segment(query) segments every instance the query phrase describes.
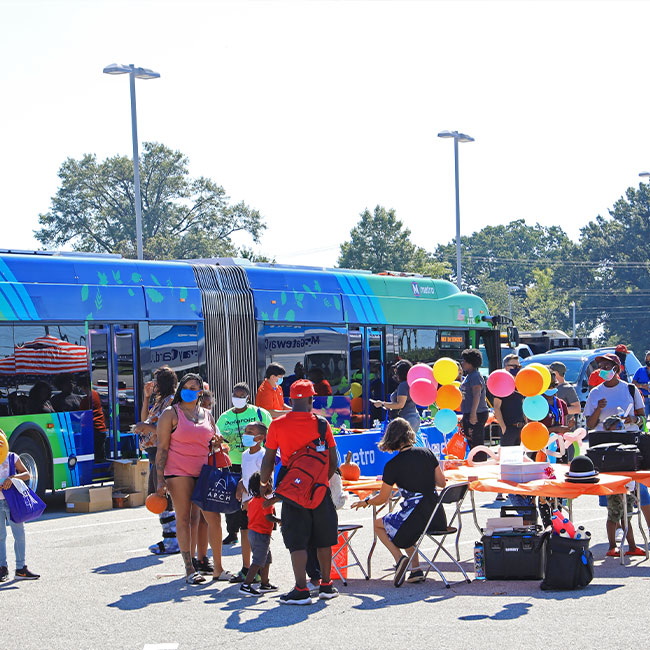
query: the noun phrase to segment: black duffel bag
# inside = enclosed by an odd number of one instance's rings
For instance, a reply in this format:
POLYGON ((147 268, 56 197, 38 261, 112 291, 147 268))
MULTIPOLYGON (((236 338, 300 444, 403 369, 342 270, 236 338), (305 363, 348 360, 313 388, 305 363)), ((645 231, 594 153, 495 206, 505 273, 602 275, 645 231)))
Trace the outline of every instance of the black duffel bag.
POLYGON ((628 445, 616 443, 603 443, 589 448, 586 453, 598 471, 605 472, 620 472, 635 471, 639 470, 641 462, 641 455, 637 445, 628 445))
POLYGON ((639 432, 607 431, 590 431, 588 438, 588 442, 591 447, 605 443, 618 443, 628 445, 636 445, 641 453, 641 460, 640 469, 650 469, 650 434, 639 432))
POLYGON ((546 564, 545 577, 540 586, 542 590, 574 590, 588 585, 594 577, 594 565, 593 556, 589 548, 590 539, 577 539, 567 538, 551 534, 546 547, 546 564))

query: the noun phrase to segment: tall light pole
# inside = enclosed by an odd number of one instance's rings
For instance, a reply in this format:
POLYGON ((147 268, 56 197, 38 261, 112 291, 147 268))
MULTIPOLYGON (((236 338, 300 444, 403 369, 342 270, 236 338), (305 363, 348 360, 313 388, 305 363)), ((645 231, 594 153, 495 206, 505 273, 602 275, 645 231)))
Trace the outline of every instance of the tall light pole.
POLYGON ((142 225, 140 181, 137 126, 135 87, 135 78, 144 79, 152 79, 159 78, 160 74, 149 69, 136 67, 132 64, 124 65, 114 63, 104 67, 103 72, 107 74, 114 75, 129 74, 130 82, 131 115, 132 127, 133 156, 134 168, 135 202, 137 259, 143 259, 143 248, 142 225))
POLYGON ((439 138, 454 138, 455 174, 455 188, 456 210, 456 241, 457 263, 457 286, 461 291, 461 252, 460 229, 459 187, 458 142, 472 142, 475 140, 471 136, 455 131, 443 131, 437 134, 439 138))
POLYGON ((509 316, 510 320, 512 321, 512 298, 511 291, 519 290, 521 287, 518 285, 507 285, 508 291, 509 314, 509 316))
POLYGON ((571 304, 573 312, 572 327, 572 337, 575 338, 576 336, 576 304, 573 300, 571 304))

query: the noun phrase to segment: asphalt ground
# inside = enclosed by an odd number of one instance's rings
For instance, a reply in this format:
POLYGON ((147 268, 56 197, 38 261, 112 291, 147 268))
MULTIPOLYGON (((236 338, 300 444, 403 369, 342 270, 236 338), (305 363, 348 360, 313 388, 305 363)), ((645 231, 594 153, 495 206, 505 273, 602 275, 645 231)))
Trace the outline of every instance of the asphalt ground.
MULTIPOLYGON (((342 595, 304 607, 280 605, 278 596, 293 585, 290 562, 279 533, 274 533, 271 579, 282 591, 257 599, 239 596, 237 584, 213 583, 190 587, 183 582, 180 555, 160 557, 148 553, 147 546, 161 538, 158 520, 143 507, 78 515, 66 513, 61 494, 49 498, 49 508, 40 520, 27 524, 27 555, 29 568, 43 575, 39 581, 0 583, 0 602, 9 631, 2 634, 1 648, 42 649, 114 649, 185 650, 207 648, 452 648, 540 648, 601 647, 612 648, 645 647, 649 637, 646 627, 649 604, 650 562, 643 558, 627 558, 625 567, 614 558, 606 558, 605 509, 598 506, 597 497, 582 497, 574 503, 574 522, 592 531, 592 548, 596 562, 594 581, 585 589, 572 592, 543 592, 538 581, 488 581, 456 584, 447 590, 433 573, 424 584, 406 584, 397 590, 392 583, 392 556, 379 544, 373 559, 373 578, 367 582, 356 568, 351 569, 347 588, 337 583, 342 595)), ((371 544, 371 509, 355 512, 347 507, 340 512, 340 521, 365 524, 353 543, 359 555, 365 557, 371 544)), ((479 535, 469 516, 465 518, 461 539, 461 560, 473 578, 473 546, 479 535)), ((479 523, 499 513, 492 495, 476 494, 479 523)), ((239 545, 224 550, 224 567, 234 572, 240 567, 239 545)), ((463 580, 447 561, 439 565, 452 580, 463 580)), ((12 539, 9 533, 8 544, 10 576, 14 575, 12 539)))

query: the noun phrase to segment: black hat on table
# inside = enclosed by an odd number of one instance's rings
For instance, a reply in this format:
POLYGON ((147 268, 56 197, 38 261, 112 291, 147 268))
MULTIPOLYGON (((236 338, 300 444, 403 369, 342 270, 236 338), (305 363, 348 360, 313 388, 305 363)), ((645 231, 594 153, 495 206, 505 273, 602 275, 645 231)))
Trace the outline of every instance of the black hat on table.
POLYGON ((598 476, 599 472, 595 469, 592 460, 586 456, 581 455, 573 458, 571 462, 569 470, 565 477, 567 482, 578 483, 595 483, 599 482, 598 476))

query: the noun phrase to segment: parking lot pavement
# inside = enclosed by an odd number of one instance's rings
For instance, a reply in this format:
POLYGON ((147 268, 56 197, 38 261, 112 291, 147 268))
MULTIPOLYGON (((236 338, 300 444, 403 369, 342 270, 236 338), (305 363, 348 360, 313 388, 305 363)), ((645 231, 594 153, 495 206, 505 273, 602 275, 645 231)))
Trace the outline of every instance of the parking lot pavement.
MULTIPOLYGON (((278 595, 292 586, 290 562, 279 532, 274 533, 271 579, 282 591, 259 599, 239 597, 238 586, 220 582, 190 587, 183 582, 180 556, 155 557, 146 548, 161 536, 157 519, 143 507, 80 515, 66 514, 60 494, 53 497, 43 518, 27 525, 28 566, 43 577, 35 582, 8 582, 0 585, 0 602, 16 638, 1 646, 28 649, 137 649, 184 650, 221 647, 253 647, 262 643, 275 649, 303 647, 411 648, 435 647, 505 649, 521 642, 527 649, 565 647, 572 643, 619 649, 647 636, 643 626, 647 616, 650 563, 643 558, 627 559, 624 568, 614 558, 606 558, 605 509, 598 506, 597 497, 582 497, 574 505, 574 522, 591 530, 597 577, 587 589, 574 592, 541 592, 538 581, 488 581, 456 584, 447 590, 435 575, 422 584, 406 584, 397 590, 392 584, 392 558, 380 544, 374 555, 373 578, 366 582, 357 568, 350 570, 348 587, 339 584, 340 598, 306 607, 282 606, 278 595)), ((358 555, 366 557, 372 539, 370 509, 356 512, 346 509, 340 512, 340 521, 361 523, 365 526, 353 542, 358 555)), ((461 557, 467 570, 472 571, 473 544, 479 535, 469 516, 465 518, 461 538, 461 557)), ((479 523, 499 512, 490 495, 477 494, 479 523)), ((234 572, 240 567, 239 545, 224 550, 224 567, 234 572)), ((439 563, 453 580, 463 579, 447 562, 439 563)), ((11 535, 8 540, 10 575, 14 575, 11 535)))

